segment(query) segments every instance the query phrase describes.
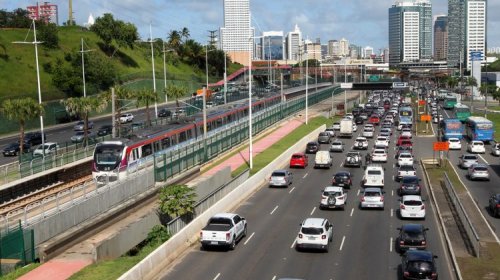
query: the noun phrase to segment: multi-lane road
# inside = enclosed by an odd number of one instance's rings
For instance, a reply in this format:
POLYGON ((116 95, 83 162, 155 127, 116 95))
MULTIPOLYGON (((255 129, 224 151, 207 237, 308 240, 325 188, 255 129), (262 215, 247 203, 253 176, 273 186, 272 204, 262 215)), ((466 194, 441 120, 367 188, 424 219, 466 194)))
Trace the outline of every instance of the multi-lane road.
MULTIPOLYGON (((426 201, 427 216, 425 220, 412 221, 400 219, 398 215, 399 202, 397 192, 398 183, 393 180, 396 171, 394 156, 394 142, 399 133, 395 132, 391 139, 388 162, 384 164, 385 169, 385 210, 361 210, 358 206, 362 189, 360 185, 363 175, 363 168, 347 168, 342 165, 346 153, 333 153, 334 165, 330 170, 313 169, 311 164, 306 169, 293 169, 294 179, 292 186, 282 189, 263 187, 235 210, 248 220, 248 236, 241 240, 234 251, 203 251, 198 244, 188 249, 183 256, 160 272, 156 277, 164 279, 277 279, 286 277, 306 279, 401 279, 399 271, 401 257, 395 250, 395 240, 398 233, 397 228, 405 223, 421 223, 428 227, 428 249, 438 256, 437 262, 439 277, 443 279, 454 279, 450 264, 438 226, 434 209, 430 201, 426 201), (328 253, 314 252, 297 252, 294 248, 294 242, 299 229, 299 223, 307 217, 319 217, 328 218, 333 224, 334 237, 328 253), (337 210, 327 211, 318 209, 322 189, 330 183, 333 174, 340 170, 349 170, 354 176, 354 186, 348 191, 348 200, 345 210, 337 210)), ((347 147, 351 147, 355 137, 343 140, 347 147)), ((414 151, 417 159, 421 149, 418 145, 414 151)), ((424 186, 423 197, 428 198, 428 189, 424 186)), ((422 170, 417 168, 419 177, 423 179, 422 170)), ((329 145, 323 144, 320 149, 327 150, 329 145)), ((368 152, 374 147, 371 139, 368 152)), ((314 155, 310 155, 310 162, 314 161, 314 155)), ((356 136, 361 133, 359 128, 356 136)))

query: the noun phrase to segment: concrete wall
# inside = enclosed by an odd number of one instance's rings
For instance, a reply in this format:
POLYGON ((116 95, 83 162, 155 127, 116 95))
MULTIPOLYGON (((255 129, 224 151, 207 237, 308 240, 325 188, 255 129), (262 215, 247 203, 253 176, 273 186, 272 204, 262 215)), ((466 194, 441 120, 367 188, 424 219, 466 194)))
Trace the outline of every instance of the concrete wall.
POLYGON ((152 276, 172 261, 189 246, 198 241, 198 233, 205 225, 207 220, 212 216, 217 213, 226 211, 237 206, 265 183, 266 179, 273 170, 278 168, 288 161, 291 155, 295 152, 304 149, 307 142, 316 139, 319 132, 324 131, 326 125, 323 125, 299 141, 265 167, 255 174, 209 209, 197 217, 188 225, 135 266, 119 278, 121 280, 144 279, 152 276))

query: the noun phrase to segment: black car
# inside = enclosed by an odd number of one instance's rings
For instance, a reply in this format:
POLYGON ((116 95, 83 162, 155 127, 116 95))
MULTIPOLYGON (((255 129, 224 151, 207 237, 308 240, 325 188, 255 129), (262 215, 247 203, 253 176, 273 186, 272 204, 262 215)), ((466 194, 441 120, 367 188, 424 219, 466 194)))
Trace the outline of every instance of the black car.
POLYGON ((352 185, 352 176, 350 172, 346 171, 339 171, 333 176, 332 180, 332 184, 333 186, 337 186, 345 188, 350 189, 352 185))
POLYGON ((404 195, 421 195, 421 191, 420 180, 417 176, 406 176, 401 179, 401 184, 399 190, 399 195, 403 196, 404 195))
POLYGON ((365 122, 364 121, 363 117, 359 116, 358 115, 355 119, 355 124, 360 125, 361 125, 365 122))
POLYGON ((406 224, 401 227, 396 229, 399 230, 399 235, 396 240, 396 251, 400 253, 404 253, 406 251, 410 249, 416 249, 425 250, 427 246, 426 232, 429 229, 420 224, 406 224))
POLYGON ((98 136, 103 136, 108 135, 112 133, 112 129, 113 129, 112 125, 104 125, 100 127, 97 133, 98 136))
POLYGON ((489 209, 491 214, 495 217, 496 217, 500 216, 500 194, 495 194, 491 196, 489 200, 489 209))
POLYGON ((306 149, 306 153, 311 154, 315 154, 319 149, 319 144, 316 142, 309 142, 308 144, 307 142, 306 149))
POLYGON ((402 279, 438 279, 437 267, 435 263, 437 256, 433 255, 430 251, 418 250, 409 250, 403 255, 401 267, 402 279))
MULTIPOLYGON (((19 154, 20 150, 20 146, 18 142, 14 142, 7 145, 3 150, 3 155, 6 156, 16 156, 19 154)), ((30 145, 25 143, 23 146, 23 153, 31 152, 30 151, 30 145)))
MULTIPOLYGON (((40 132, 29 132, 24 135, 24 142, 30 146, 33 146, 38 145, 42 143, 42 133, 40 132)), ((47 140, 46 135, 44 133, 44 137, 45 143, 47 140)))
POLYGON ((362 108, 358 107, 354 108, 353 108, 351 113, 356 117, 360 115, 362 111, 362 108))
POLYGON ((158 117, 170 117, 172 116, 172 112, 169 110, 164 108, 162 109, 158 112, 158 117))

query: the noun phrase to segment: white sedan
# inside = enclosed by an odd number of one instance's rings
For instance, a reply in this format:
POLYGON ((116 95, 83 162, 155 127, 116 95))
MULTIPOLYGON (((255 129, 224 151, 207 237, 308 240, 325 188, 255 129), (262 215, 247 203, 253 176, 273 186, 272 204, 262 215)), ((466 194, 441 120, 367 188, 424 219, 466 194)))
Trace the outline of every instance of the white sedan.
POLYGON ((386 152, 385 149, 375 149, 372 154, 372 162, 387 162, 387 159, 388 157, 386 152))
POLYGON ((474 140, 469 143, 467 148, 468 152, 473 153, 485 153, 485 147, 483 142, 482 141, 474 140))
POLYGON ((388 147, 389 145, 389 139, 386 137, 382 136, 378 136, 376 139, 375 144, 375 146, 383 146, 388 147))
POLYGON ((407 152, 402 152, 404 153, 400 153, 398 159, 398 166, 413 165, 414 163, 414 159, 411 153, 407 152))
POLYGON ((401 198, 400 205, 400 214, 401 218, 425 219, 425 205, 420 195, 406 195, 401 198))
POLYGON ((402 128, 401 132, 401 136, 412 138, 412 133, 410 128, 402 128))
POLYGON ((461 150, 462 146, 459 138, 449 138, 448 141, 449 145, 449 149, 452 150, 461 150))

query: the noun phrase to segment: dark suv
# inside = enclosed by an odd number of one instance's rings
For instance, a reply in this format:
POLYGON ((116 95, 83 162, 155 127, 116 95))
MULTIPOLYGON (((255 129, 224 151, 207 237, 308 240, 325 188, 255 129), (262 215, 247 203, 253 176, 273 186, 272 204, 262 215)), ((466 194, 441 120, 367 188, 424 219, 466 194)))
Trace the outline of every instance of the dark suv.
POLYGON ((112 129, 113 129, 112 125, 105 125, 101 126, 98 130, 97 135, 99 136, 103 136, 108 135, 112 133, 112 129))
POLYGON ((399 190, 399 195, 403 196, 404 195, 420 195, 421 193, 421 188, 420 183, 419 185, 420 179, 416 176, 406 176, 401 179, 401 184, 399 190))
POLYGON ((319 149, 319 144, 316 142, 309 142, 308 144, 307 142, 306 149, 306 153, 311 154, 315 154, 319 149))
POLYGON ((427 245, 426 232, 429 229, 420 224, 406 224, 396 230, 399 230, 399 235, 396 240, 396 251, 400 253, 404 253, 406 251, 410 249, 418 249, 425 250, 427 245))
POLYGON ((170 117, 172 116, 172 112, 169 110, 164 108, 162 109, 158 112, 158 117, 170 117))
POLYGON ((332 185, 335 186, 344 187, 342 188, 350 189, 352 185, 352 175, 347 171, 339 171, 333 176, 332 181, 332 185))
POLYGON ((500 216, 500 194, 494 194, 496 195, 492 195, 489 199, 489 209, 492 216, 496 217, 500 216))
POLYGON ((438 279, 437 266, 436 268, 435 259, 438 256, 434 256, 430 251, 410 250, 403 255, 402 260, 401 269, 402 275, 402 279, 438 279))
MULTIPOLYGON (((38 145, 42 143, 42 136, 41 132, 29 132, 24 135, 24 142, 32 147, 36 145, 38 145)), ((47 140, 46 135, 44 134, 45 143, 47 140)))

